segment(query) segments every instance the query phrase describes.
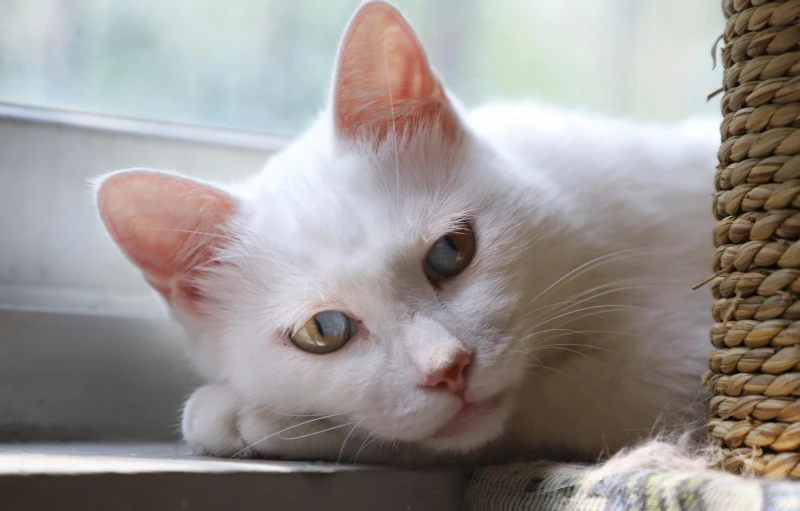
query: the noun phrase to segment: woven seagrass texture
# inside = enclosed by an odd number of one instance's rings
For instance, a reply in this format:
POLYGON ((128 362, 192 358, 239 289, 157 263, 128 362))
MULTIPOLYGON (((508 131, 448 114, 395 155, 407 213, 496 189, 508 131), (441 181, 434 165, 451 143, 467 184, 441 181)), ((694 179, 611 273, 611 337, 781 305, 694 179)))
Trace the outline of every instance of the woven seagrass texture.
POLYGON ((763 474, 767 476, 800 478, 800 0, 723 0, 723 9, 727 20, 723 37, 722 61, 724 65, 721 136, 713 211, 718 221, 714 234, 716 249, 712 262, 717 276, 711 282, 715 299, 711 340, 715 348, 709 358, 709 370, 703 381, 713 392, 709 430, 713 442, 722 449, 724 469, 734 472, 763 474))

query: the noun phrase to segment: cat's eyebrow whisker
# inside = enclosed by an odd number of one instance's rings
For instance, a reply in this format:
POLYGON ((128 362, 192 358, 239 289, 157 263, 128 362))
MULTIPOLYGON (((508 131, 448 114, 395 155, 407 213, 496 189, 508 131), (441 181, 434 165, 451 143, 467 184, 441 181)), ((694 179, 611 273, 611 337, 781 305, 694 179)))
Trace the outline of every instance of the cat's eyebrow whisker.
POLYGON ((318 417, 298 423, 271 434, 257 441, 250 444, 233 454, 230 458, 235 458, 255 446, 277 435, 279 435, 294 428, 322 420, 329 419, 336 416, 345 415, 345 412, 318 417))
POLYGON ((362 419, 355 424, 343 441, 341 448, 340 448, 336 463, 339 464, 343 455, 345 447, 350 437, 353 433, 360 425, 362 423, 369 417, 365 415, 362 419))

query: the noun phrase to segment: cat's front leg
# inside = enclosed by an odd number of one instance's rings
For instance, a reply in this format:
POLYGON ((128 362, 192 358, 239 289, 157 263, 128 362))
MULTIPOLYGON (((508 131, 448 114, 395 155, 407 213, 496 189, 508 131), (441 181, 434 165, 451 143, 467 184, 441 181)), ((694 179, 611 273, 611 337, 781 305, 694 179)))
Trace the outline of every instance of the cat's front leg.
MULTIPOLYGON (((353 449, 365 445, 359 435, 349 435, 353 425, 345 424, 334 424, 327 420, 308 416, 290 416, 275 414, 266 410, 247 408, 238 394, 229 385, 216 383, 206 385, 195 391, 184 407, 182 427, 185 440, 194 453, 223 457, 258 457, 270 459, 313 460, 337 461, 342 456, 343 461, 352 461, 353 449)), ((373 448, 368 448, 360 458, 375 461, 376 454, 373 448)))

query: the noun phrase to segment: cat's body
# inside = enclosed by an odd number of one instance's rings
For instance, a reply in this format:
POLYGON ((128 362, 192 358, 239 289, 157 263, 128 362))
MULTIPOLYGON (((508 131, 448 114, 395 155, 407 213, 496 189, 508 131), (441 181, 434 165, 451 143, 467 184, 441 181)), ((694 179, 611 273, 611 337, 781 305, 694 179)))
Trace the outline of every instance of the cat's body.
POLYGON ((710 194, 717 138, 714 122, 672 127, 651 127, 562 113, 530 104, 498 104, 467 112, 456 105, 432 73, 411 30, 391 6, 375 1, 361 6, 344 37, 330 107, 307 133, 269 161, 264 171, 247 182, 222 188, 152 171, 125 171, 108 176, 98 184, 99 211, 116 242, 168 302, 192 339, 191 354, 210 383, 191 396, 184 411, 183 432, 195 450, 221 456, 251 455, 300 459, 394 462, 475 461, 539 455, 588 460, 647 436, 661 418, 681 420, 696 415, 707 344, 710 300, 707 291, 692 292, 690 287, 707 277, 711 240, 710 194), (433 252, 450 249, 464 265, 444 275, 439 268, 455 262, 433 252))
POLYGON ((547 308, 549 316, 563 316, 539 327, 529 326, 530 330, 555 329, 540 346, 556 345, 532 353, 531 368, 524 380, 507 436, 496 444, 505 457, 531 450, 554 458, 591 459, 677 425, 684 431, 705 413, 699 379, 707 364, 710 297, 707 288, 692 292, 692 287, 709 277, 713 219, 709 210, 719 137, 716 121, 693 121, 671 126, 653 126, 564 112, 528 104, 492 105, 469 114, 470 123, 493 145, 519 158, 521 173, 543 174, 554 189, 555 204, 551 208, 552 233, 543 239, 534 263, 543 268, 531 286, 554 286, 530 306, 531 310, 580 298, 580 303, 547 308))

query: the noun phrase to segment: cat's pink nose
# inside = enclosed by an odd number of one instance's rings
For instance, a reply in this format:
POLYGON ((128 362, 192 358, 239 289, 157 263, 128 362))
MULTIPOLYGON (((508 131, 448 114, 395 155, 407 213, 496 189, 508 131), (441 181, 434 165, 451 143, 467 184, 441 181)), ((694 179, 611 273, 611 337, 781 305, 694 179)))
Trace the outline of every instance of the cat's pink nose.
POLYGON ((425 387, 440 388, 448 391, 456 395, 462 396, 466 388, 466 375, 468 367, 471 362, 471 357, 469 353, 460 349, 454 355, 447 365, 442 368, 428 374, 425 381, 425 387))

